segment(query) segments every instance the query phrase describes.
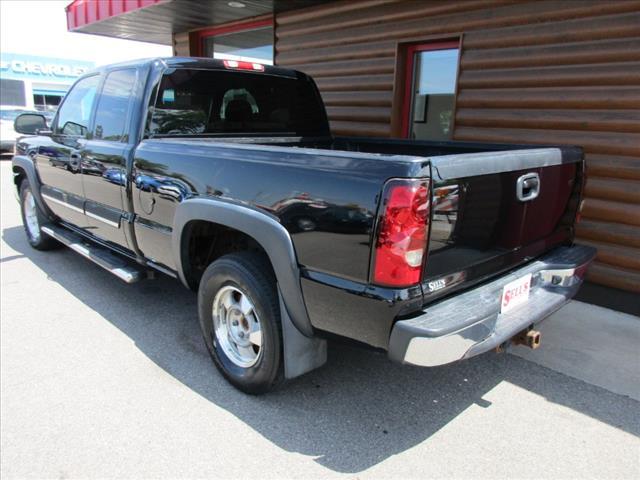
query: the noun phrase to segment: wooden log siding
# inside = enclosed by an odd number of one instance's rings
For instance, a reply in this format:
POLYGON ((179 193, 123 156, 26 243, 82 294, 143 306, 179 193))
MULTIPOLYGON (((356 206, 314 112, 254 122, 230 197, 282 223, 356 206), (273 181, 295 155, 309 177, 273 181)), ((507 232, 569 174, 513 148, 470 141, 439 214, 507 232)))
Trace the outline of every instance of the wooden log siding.
POLYGON ((391 136, 391 120, 399 104, 394 99, 394 86, 402 72, 395 71, 398 42, 446 39, 463 35, 454 130, 454 140, 581 145, 585 150, 588 174, 583 213, 577 232, 579 241, 598 247, 599 253, 589 280, 606 285, 640 293, 640 0, 606 1, 535 1, 463 0, 459 1, 345 0, 275 15, 276 63, 313 74, 325 100, 333 131, 339 135, 391 136))
POLYGON ((173 52, 174 56, 191 56, 190 40, 190 36, 188 32, 181 32, 173 35, 173 52))

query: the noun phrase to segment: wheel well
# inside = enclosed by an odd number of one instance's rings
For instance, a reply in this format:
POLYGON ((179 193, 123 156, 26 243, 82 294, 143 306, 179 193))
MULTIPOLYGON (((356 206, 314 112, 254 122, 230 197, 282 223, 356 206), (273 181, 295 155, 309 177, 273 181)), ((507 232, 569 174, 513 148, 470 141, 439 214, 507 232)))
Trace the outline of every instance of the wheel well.
POLYGON ((22 182, 25 177, 26 179, 26 172, 21 168, 17 166, 13 166, 12 168, 14 175, 14 183, 17 189, 19 189, 22 182))
POLYGON ((226 254, 242 251, 255 251, 264 255, 273 271, 269 258, 260 244, 252 237, 238 230, 208 221, 194 220, 186 224, 183 231, 181 243, 181 255, 184 274, 188 284, 193 290, 197 290, 201 278, 206 268, 217 259, 226 254))

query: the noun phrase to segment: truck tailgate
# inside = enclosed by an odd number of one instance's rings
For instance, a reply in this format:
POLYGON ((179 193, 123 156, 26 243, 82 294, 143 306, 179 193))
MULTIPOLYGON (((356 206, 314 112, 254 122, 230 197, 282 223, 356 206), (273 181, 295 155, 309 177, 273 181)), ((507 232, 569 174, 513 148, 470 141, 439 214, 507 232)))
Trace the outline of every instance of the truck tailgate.
POLYGON ((581 193, 583 176, 582 151, 576 147, 563 148, 546 148, 445 156, 432 158, 433 190, 432 217, 429 250, 423 285, 425 299, 429 301, 444 294, 512 268, 542 254, 555 246, 572 241, 573 225, 581 193))

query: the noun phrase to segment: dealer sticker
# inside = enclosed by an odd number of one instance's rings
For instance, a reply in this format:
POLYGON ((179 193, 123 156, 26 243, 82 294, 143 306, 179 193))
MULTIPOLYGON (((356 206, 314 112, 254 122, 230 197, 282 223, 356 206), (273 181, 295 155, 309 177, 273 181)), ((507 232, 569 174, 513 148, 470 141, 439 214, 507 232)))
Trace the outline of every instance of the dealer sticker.
POLYGON ((532 275, 530 274, 524 276, 505 285, 502 292, 501 301, 501 313, 506 313, 527 301, 529 297, 532 275))

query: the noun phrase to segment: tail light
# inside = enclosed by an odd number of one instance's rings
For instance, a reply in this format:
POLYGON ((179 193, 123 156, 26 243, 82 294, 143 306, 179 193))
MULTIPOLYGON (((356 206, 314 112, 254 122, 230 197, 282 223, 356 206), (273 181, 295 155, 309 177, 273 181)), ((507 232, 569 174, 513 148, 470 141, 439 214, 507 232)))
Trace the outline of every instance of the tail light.
POLYGON ((223 63, 226 68, 230 68, 234 69, 243 70, 258 71, 262 72, 265 68, 263 64, 244 61, 228 60, 224 60, 223 63))
POLYGON ((398 287, 404 287, 420 283, 426 252, 429 225, 430 209, 430 199, 429 184, 427 180, 398 180, 387 181, 382 200, 382 212, 379 222, 377 239, 375 247, 373 266, 373 283, 380 285, 398 287))
POLYGON ((584 279, 586 275, 588 269, 592 262, 590 261, 586 263, 579 266, 575 268, 574 272, 574 276, 575 276, 581 279, 584 279))

